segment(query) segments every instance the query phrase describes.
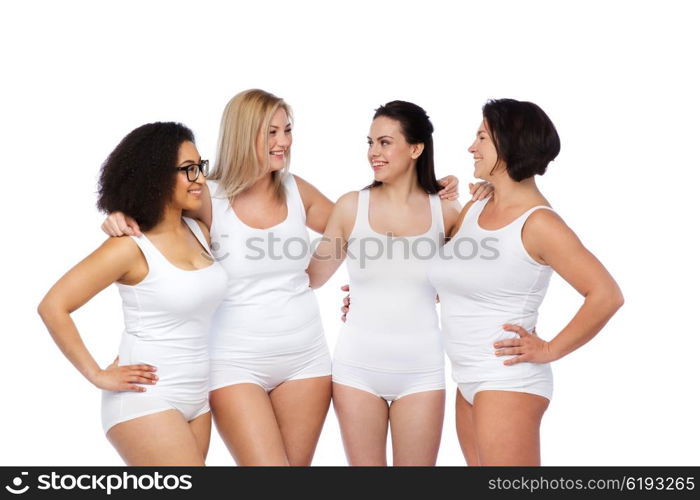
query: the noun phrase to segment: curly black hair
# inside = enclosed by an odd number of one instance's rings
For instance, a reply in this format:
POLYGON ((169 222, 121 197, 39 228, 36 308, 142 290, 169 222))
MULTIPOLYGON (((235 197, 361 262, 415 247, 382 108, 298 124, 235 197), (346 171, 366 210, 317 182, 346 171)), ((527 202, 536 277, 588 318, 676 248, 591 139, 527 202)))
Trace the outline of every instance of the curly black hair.
POLYGON ((490 130, 499 160, 505 162, 508 175, 512 179, 518 182, 536 175, 543 175, 549 163, 554 160, 560 151, 560 140, 554 124, 542 109, 534 103, 509 99, 488 100, 482 109, 483 116, 490 130))
POLYGON ((163 216, 164 210, 172 195, 176 180, 176 169, 179 149, 182 143, 187 141, 194 142, 193 132, 183 124, 172 122, 156 122, 140 126, 124 137, 102 165, 98 188, 97 209, 107 213, 120 211, 135 219, 142 231, 147 231, 155 226, 163 216))

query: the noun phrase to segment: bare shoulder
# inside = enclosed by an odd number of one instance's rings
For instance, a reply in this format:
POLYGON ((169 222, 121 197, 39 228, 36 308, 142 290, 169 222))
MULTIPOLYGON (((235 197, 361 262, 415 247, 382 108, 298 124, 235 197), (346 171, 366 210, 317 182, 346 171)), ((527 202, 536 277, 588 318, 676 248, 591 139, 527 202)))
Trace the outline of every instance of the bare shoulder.
POLYGON ((131 237, 127 236, 109 238, 82 262, 86 265, 85 270, 90 269, 89 273, 100 274, 106 274, 116 278, 138 267, 145 263, 145 259, 139 247, 131 237))
POLYGON ((309 182, 295 174, 291 174, 295 181, 300 195, 307 209, 317 201, 322 200, 330 202, 316 187, 309 182))
POLYGON ((344 214, 354 214, 356 212, 358 203, 359 193, 358 191, 351 191, 340 196, 336 202, 335 206, 335 210, 339 213, 344 214))
POLYGON ((340 231, 345 237, 349 237, 354 227, 358 203, 359 192, 353 191, 344 194, 338 198, 333 209, 329 222, 329 226, 332 231, 340 231))
POLYGON ((532 258, 543 264, 547 264, 562 255, 574 255, 583 249, 583 245, 578 237, 574 232, 557 213, 551 210, 541 209, 532 213, 525 222, 522 231, 522 240, 525 247, 532 258))
POLYGON ((299 189, 306 188, 310 186, 313 187, 310 183, 301 177, 295 174, 289 174, 292 175, 299 188, 299 189))
POLYGON ((296 182, 298 189, 303 198, 306 195, 313 195, 321 192, 317 188, 307 181, 299 176, 295 174, 291 174, 296 182))
POLYGON ((122 258, 136 257, 140 256, 141 252, 135 241, 130 236, 108 237, 96 251, 109 257, 124 259, 122 258))
POLYGON ((543 237, 550 236, 558 233, 571 231, 561 216, 552 210, 543 209, 539 209, 530 214, 525 223, 523 233, 527 232, 536 237, 538 236, 543 237))

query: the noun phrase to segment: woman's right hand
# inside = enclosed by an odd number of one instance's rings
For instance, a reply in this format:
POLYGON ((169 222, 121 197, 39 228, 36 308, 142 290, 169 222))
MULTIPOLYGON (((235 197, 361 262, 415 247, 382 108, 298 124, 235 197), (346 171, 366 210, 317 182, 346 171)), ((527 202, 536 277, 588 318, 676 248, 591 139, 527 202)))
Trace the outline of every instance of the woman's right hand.
POLYGON ((143 384, 154 385, 159 378, 155 373, 156 367, 146 364, 128 365, 118 366, 119 356, 107 368, 98 372, 91 381, 98 388, 110 391, 124 391, 145 392, 146 388, 138 384, 143 384))
MULTIPOLYGON (((341 307, 342 314, 341 319, 344 322, 346 322, 346 318, 348 311, 349 313, 350 301, 350 294, 348 293, 348 294, 343 300, 343 307, 341 307)), ((350 288, 349 285, 343 285, 342 287, 341 285, 341 290, 349 292, 350 288)))
POLYGON ((116 211, 109 214, 109 215, 102 224, 101 229, 110 236, 115 237, 126 235, 130 235, 141 236, 141 231, 136 221, 132 218, 118 211, 116 211))

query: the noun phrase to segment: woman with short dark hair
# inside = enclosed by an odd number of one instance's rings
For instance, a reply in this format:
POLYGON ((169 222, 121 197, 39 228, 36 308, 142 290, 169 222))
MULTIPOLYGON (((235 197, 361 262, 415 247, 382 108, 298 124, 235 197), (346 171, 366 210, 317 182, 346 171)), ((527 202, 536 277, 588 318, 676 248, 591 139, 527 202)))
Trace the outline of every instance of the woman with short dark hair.
POLYGON ((463 208, 450 240, 429 270, 430 278, 440 297, 443 340, 457 385, 456 418, 459 439, 465 458, 470 465, 540 465, 539 426, 552 395, 553 383, 549 363, 565 356, 592 339, 623 304, 623 297, 617 284, 605 268, 582 244, 576 235, 552 209, 536 185, 534 176, 544 174, 548 165, 559 153, 560 143, 556 129, 547 115, 536 104, 508 99, 487 101, 483 109, 483 121, 469 150, 474 156, 475 177, 489 181, 494 187, 493 198, 469 203, 463 208), (585 297, 583 305, 569 323, 550 341, 543 340, 534 332, 539 307, 545 295, 552 271, 556 272, 585 297))
POLYGON ((210 253, 208 231, 205 225, 182 216, 183 211, 201 207, 202 186, 209 167, 196 150, 192 131, 179 123, 151 123, 137 128, 124 138, 103 164, 99 184, 98 207, 104 211, 121 211, 136 219, 145 234, 128 238, 109 238, 96 250, 64 275, 48 292, 39 306, 38 311, 57 345, 73 365, 93 384, 103 390, 102 418, 105 434, 128 465, 204 465, 210 438, 211 416, 208 403, 209 363, 207 337, 211 318, 226 290, 226 274, 210 253), (111 283, 116 283, 123 301, 125 326, 117 360, 103 370, 86 348, 70 315, 111 283))

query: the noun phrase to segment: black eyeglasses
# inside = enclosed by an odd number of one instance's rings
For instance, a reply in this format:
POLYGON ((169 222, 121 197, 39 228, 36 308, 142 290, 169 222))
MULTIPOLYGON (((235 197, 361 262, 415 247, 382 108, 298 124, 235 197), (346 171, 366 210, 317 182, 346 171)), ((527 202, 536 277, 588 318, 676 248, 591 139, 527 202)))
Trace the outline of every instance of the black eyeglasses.
POLYGON ((205 177, 207 177, 209 173, 209 160, 202 160, 200 164, 193 164, 181 167, 177 167, 177 171, 185 171, 188 181, 192 182, 196 181, 200 173, 205 177))

